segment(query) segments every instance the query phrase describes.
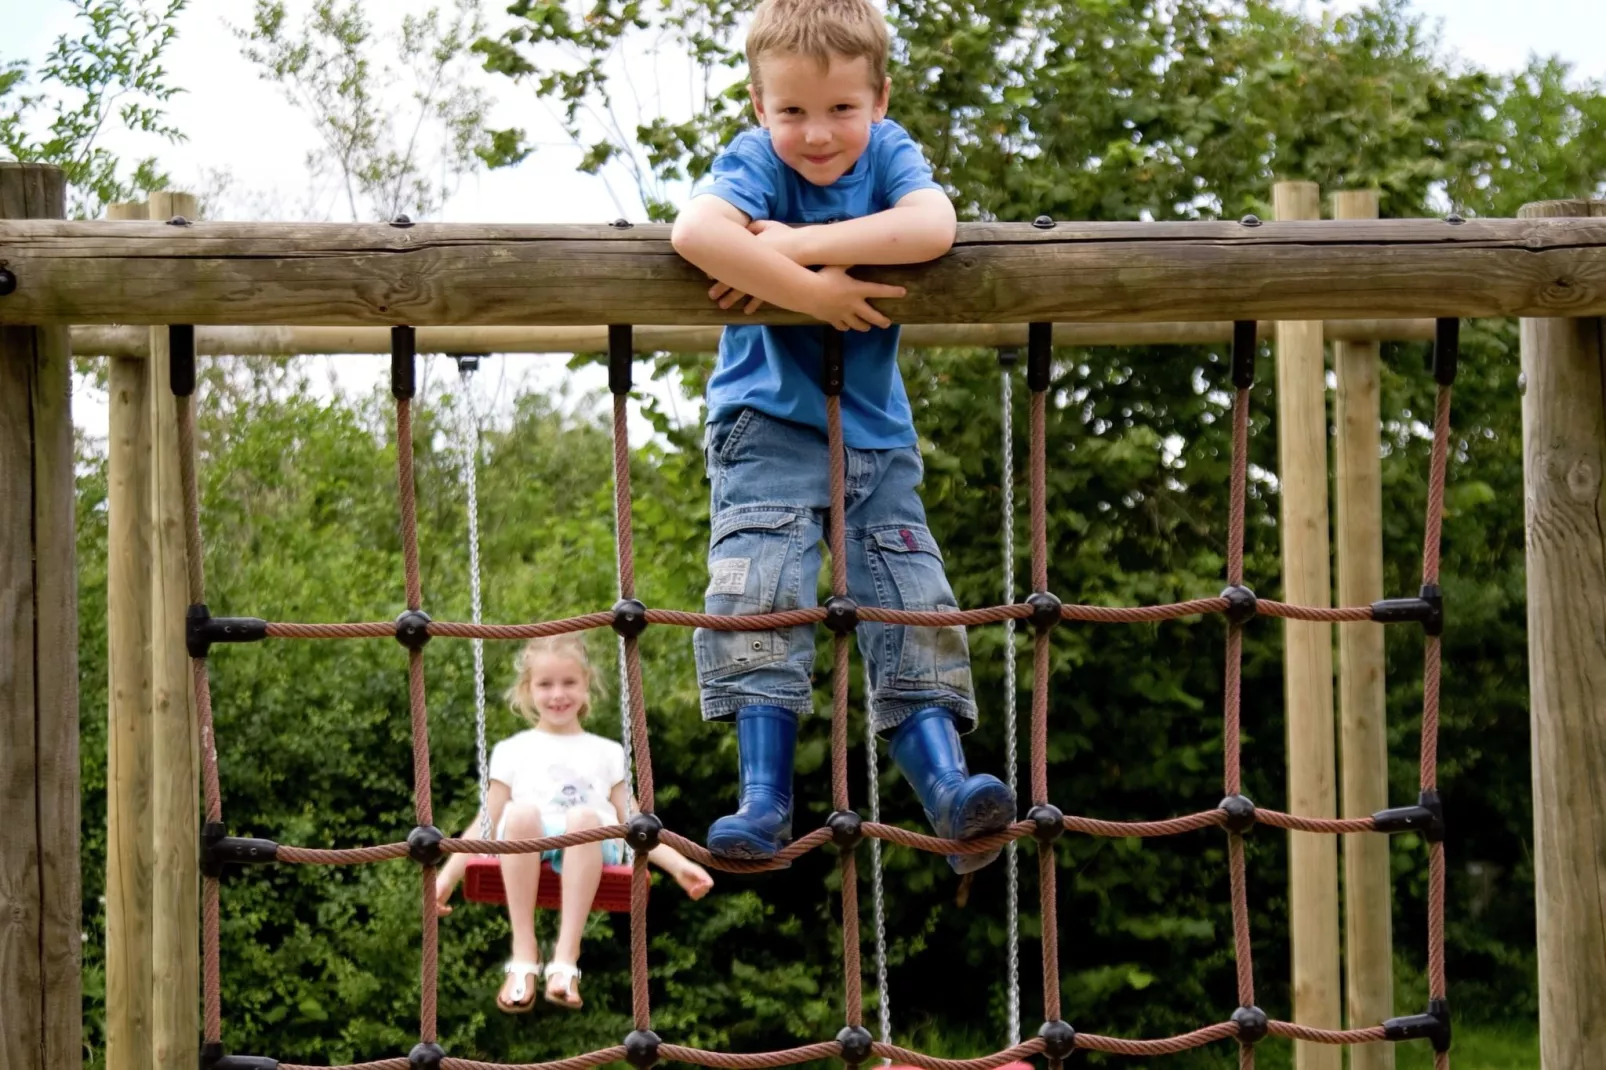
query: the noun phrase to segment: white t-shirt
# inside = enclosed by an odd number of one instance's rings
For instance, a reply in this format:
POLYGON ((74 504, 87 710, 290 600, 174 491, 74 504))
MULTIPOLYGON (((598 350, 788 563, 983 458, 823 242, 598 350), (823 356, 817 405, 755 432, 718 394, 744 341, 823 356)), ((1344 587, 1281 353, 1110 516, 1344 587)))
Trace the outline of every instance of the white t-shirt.
POLYGON ((562 818, 566 811, 579 805, 593 809, 603 825, 617 824, 620 819, 609 797, 614 786, 625 781, 624 748, 617 742, 589 733, 557 734, 530 728, 496 744, 490 756, 489 776, 509 786, 512 801, 533 803, 541 809, 544 818, 562 818))

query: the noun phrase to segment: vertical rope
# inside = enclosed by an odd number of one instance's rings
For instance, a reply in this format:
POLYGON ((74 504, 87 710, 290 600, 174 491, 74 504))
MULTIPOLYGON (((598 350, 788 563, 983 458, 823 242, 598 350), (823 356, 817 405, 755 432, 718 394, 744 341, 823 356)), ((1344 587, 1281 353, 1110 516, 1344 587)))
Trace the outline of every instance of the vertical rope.
MULTIPOLYGON (((1447 472, 1451 387, 1442 384, 1437 393, 1427 509, 1424 528, 1423 584, 1439 584, 1443 509, 1447 472)), ((1446 1000, 1445 931, 1446 862, 1444 842, 1433 843, 1429 850, 1428 949, 1428 985, 1430 1000, 1446 1000)), ((1424 703, 1421 748, 1420 784, 1423 792, 1436 791, 1438 739, 1440 728, 1441 671, 1441 637, 1427 636, 1424 646, 1424 703)), ((1435 1053, 1435 1070, 1449 1070, 1448 1053, 1435 1053)))
MULTIPOLYGON (((1232 458, 1227 563, 1227 580, 1232 587, 1243 584, 1247 482, 1248 422, 1251 388, 1241 385, 1236 391, 1233 406, 1232 458)), ((1241 687, 1243 624, 1228 622, 1223 707, 1223 776, 1225 795, 1241 794, 1241 687)), ((1241 834, 1228 831, 1230 890, 1239 1006, 1255 1006, 1255 996, 1244 840, 1241 834)), ((1255 1063, 1254 1045, 1239 1044, 1239 1070, 1253 1070, 1255 1063)))
MULTIPOLYGON (((1015 600, 1014 565, 1014 489, 1012 387, 1011 367, 1002 366, 1000 379, 1002 458, 1001 488, 1002 506, 1001 531, 1002 538, 1003 604, 1013 604, 1015 600)), ((1012 841, 1006 847, 1006 879, 1007 1031, 1008 1045, 1012 1047, 1021 1043, 1019 948, 1019 860, 1018 841, 1012 841)), ((1017 622, 1011 617, 1004 622, 1004 705, 1006 718, 1005 761, 1010 795, 1018 797, 1017 686, 1015 638, 1017 622)))

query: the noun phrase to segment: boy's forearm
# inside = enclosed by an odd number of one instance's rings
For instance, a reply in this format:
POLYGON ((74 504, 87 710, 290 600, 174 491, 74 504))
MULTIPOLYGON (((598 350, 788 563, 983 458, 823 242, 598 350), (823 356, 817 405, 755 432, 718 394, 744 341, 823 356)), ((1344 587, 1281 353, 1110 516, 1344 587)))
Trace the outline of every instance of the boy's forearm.
POLYGON ((675 249, 687 260, 713 278, 772 305, 806 314, 816 282, 815 274, 786 256, 762 243, 742 225, 728 218, 707 214, 676 228, 672 239, 675 249))
POLYGON ((917 206, 897 206, 871 215, 830 224, 799 228, 796 239, 802 252, 799 262, 811 265, 894 265, 922 263, 939 258, 951 249, 955 235, 953 208, 924 204, 917 206))

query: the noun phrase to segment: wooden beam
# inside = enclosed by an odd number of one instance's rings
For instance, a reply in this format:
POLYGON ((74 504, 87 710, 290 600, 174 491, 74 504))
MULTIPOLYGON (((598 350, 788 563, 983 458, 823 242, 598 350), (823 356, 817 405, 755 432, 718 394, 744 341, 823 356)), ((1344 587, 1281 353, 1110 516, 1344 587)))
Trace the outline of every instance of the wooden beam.
MULTIPOLYGON (((106 934, 106 1070, 152 1070, 152 943, 153 851, 151 825, 151 578, 153 566, 151 536, 149 393, 145 360, 113 359, 108 372, 108 673, 106 934)), ((109 215, 144 216, 148 209, 142 203, 110 205, 109 215)))
MULTIPOLYGON (((184 624, 188 601, 184 501, 180 473, 175 400, 171 390, 167 327, 147 327, 150 359, 145 362, 148 435, 150 444, 151 598, 148 608, 151 649, 152 968, 152 1058, 154 1067, 176 1066, 192 1056, 200 1030, 199 1009, 199 739, 184 624)), ((197 218, 199 204, 192 194, 154 192, 148 203, 150 219, 197 218)))
MULTIPOLYGON (((720 310, 706 298, 707 279, 672 251, 666 227, 549 226, 218 223, 194 224, 0 221, 0 254, 20 280, 16 292, 0 301, 0 323, 551 325, 807 322, 796 314, 768 311, 752 319, 720 310)), ((1159 322, 1241 319, 1606 315, 1606 220, 1535 220, 1283 222, 1248 226, 1230 222, 1061 224, 1049 230, 1022 224, 962 224, 954 251, 931 265, 861 269, 862 276, 909 285, 909 297, 884 305, 902 323, 1159 322)))
MULTIPOLYGON (((260 326, 256 327, 203 327, 196 331, 197 353, 205 356, 388 354, 390 329, 379 327, 260 326)), ((606 326, 592 327, 436 327, 417 330, 417 352, 475 355, 556 354, 606 351, 608 343, 606 326)), ((1059 346, 1200 345, 1231 341, 1233 325, 1229 320, 1197 323, 1113 324, 1055 323, 1054 340, 1059 346)), ((1025 346, 1028 328, 1023 324, 933 324, 904 327, 901 339, 904 348, 1025 346)), ((1362 342, 1432 340, 1435 325, 1432 319, 1363 319, 1327 321, 1327 337, 1362 342)), ((148 332, 141 327, 72 327, 73 350, 79 356, 145 358, 150 350, 148 332)), ((636 326, 633 337, 637 352, 712 352, 717 348, 722 327, 636 326)), ((1275 326, 1269 321, 1260 324, 1261 333, 1269 339, 1275 326)))
MULTIPOLYGON (((1323 607, 1331 604, 1328 517, 1327 415, 1322 324, 1318 321, 1279 322, 1277 334, 1277 426, 1284 600, 1323 607)), ((1289 867, 1294 1020, 1301 1025, 1330 1029, 1341 1028, 1337 853, 1334 836, 1290 831, 1289 867)), ((1336 810, 1331 626, 1313 622, 1285 621, 1285 702, 1289 812, 1308 816, 1333 817, 1336 810)), ((1320 188, 1309 182, 1282 182, 1273 187, 1279 220, 1312 220, 1320 218, 1320 188)), ((1332 1046, 1295 1042, 1296 1070, 1340 1070, 1342 1050, 1332 1046)))
MULTIPOLYGON (((1527 545, 1527 584, 1541 1049, 1544 1070, 1567 1070, 1596 1065, 1606 1047, 1606 763, 1606 319, 1527 319, 1522 324, 1521 357, 1526 386, 1522 403, 1527 545)), ((1606 202, 1567 201, 1532 204, 1521 210, 1524 218, 1606 216, 1606 202)))
MULTIPOLYGON (((68 338, 64 328, 33 329, 0 327, 0 813, 0 988, 0 1070, 67 1070, 82 1064, 81 1035, 78 704, 75 539, 75 487, 68 338)), ((0 218, 64 216, 66 183, 60 170, 49 165, 0 163, 0 218)))
MULTIPOLYGON (((1332 349, 1337 388, 1335 400, 1336 460, 1337 605, 1367 605, 1383 597, 1379 346, 1374 342, 1334 341, 1332 349)), ((1393 1015, 1391 884, 1388 837, 1356 833, 1343 838, 1346 1022, 1351 1029, 1375 1026, 1393 1015)), ((1369 623, 1339 624, 1339 728, 1342 817, 1363 817, 1389 807, 1383 629, 1369 623)), ((1333 215, 1339 219, 1376 219, 1379 211, 1379 194, 1370 190, 1338 193, 1333 198, 1333 215)), ((1350 1070, 1395 1070, 1392 1044, 1357 1045, 1350 1050, 1350 1070)))

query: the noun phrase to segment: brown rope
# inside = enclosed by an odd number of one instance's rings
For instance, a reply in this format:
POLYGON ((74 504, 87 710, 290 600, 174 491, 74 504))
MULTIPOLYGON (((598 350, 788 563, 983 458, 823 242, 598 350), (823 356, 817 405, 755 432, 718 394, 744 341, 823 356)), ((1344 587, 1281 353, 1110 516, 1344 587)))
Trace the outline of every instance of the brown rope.
POLYGON ((1076 1048, 1122 1055, 1159 1055, 1180 1053, 1237 1035, 1236 1023, 1227 1022, 1213 1025, 1185 1034, 1168 1038, 1138 1040, 1078 1033, 1075 1040, 1076 1048))
POLYGON ((916 1066, 926 1070, 992 1070, 1042 1052, 1044 1048, 1044 1041, 1038 1037, 1015 1046, 986 1056, 971 1059, 948 1059, 935 1057, 890 1044, 879 1042, 872 1043, 872 1053, 883 1059, 889 1059, 899 1064, 916 1066))
POLYGON ((207 1042, 216 1043, 221 1041, 220 921, 220 906, 219 902, 220 882, 216 877, 205 877, 202 882, 202 954, 204 1018, 203 1039, 207 1042))
POLYGON ((281 845, 275 855, 277 861, 288 864, 331 865, 359 865, 408 858, 408 845, 404 842, 351 849, 313 849, 281 845))
POLYGON ((617 393, 613 395, 612 426, 615 501, 616 545, 619 585, 622 598, 631 599, 636 597, 633 545, 633 527, 628 424, 627 394, 617 393))
POLYGON ((432 621, 427 630, 431 637, 463 638, 477 638, 489 640, 525 640, 566 634, 610 626, 613 619, 612 612, 600 611, 575 617, 545 622, 522 624, 480 624, 432 621))
POLYGON ((284 1063, 279 1063, 279 1070, 408 1070, 410 1064, 407 1058, 393 1058, 390 1059, 333 1067, 284 1063))
POLYGON ((1329 819, 1298 816, 1256 807, 1255 818, 1258 823, 1289 830, 1319 833, 1342 834, 1364 833, 1376 831, 1376 823, 1371 816, 1348 819, 1329 819))
MULTIPOLYGON (((1227 577, 1230 587, 1243 585, 1244 570, 1250 388, 1239 387, 1234 397, 1228 544, 1227 577)), ((1238 999, 1241 1007, 1254 1006, 1255 993, 1247 891, 1247 877, 1243 836, 1237 832, 1228 832, 1229 878, 1238 999)), ((1241 696, 1243 625, 1228 621, 1223 702, 1224 789, 1227 796, 1241 795, 1241 696)), ((1242 1044, 1239 1050, 1240 1070, 1254 1070, 1254 1045, 1242 1044)))
MULTIPOLYGON (((449 838, 441 840, 439 846, 444 853, 478 854, 489 855, 542 853, 549 850, 563 850, 570 847, 622 838, 627 834, 628 827, 622 823, 572 831, 548 837, 518 840, 492 840, 457 838, 449 838)), ((407 845, 401 844, 404 853, 407 845)))
POLYGON ((1321 1029, 1299 1025, 1294 1023, 1273 1020, 1268 1023, 1268 1033, 1273 1036, 1329 1045, 1356 1045, 1384 1041, 1388 1039, 1382 1025, 1359 1029, 1342 1031, 1321 1029))
POLYGON ((1257 599, 1256 610, 1259 615, 1277 618, 1319 622, 1365 622, 1373 620, 1371 606, 1341 607, 1315 607, 1290 604, 1264 599, 1257 599))
POLYGON ((1038 854, 1039 862, 1040 908, 1042 931, 1042 958, 1045 1020, 1059 1020, 1061 1016, 1058 949, 1057 904, 1057 855, 1053 844, 1039 845, 1038 854))
POLYGON ((669 830, 662 831, 659 838, 661 842, 703 866, 733 873, 755 873, 787 869, 795 859, 832 840, 830 828, 823 827, 793 841, 768 860, 743 860, 714 855, 701 845, 669 830))
MULTIPOLYGON (((501 1064, 449 1057, 443 1059, 441 1063, 442 1070, 585 1070, 625 1060, 626 1048, 620 1045, 565 1059, 527 1064, 501 1064)), ((396 1070, 405 1070, 408 1060, 401 1060, 403 1066, 396 1070)), ((294 1070, 282 1066, 280 1070, 294 1070)))
POLYGON ((759 1070, 835 1058, 840 1055, 841 1045, 833 1040, 775 1052, 742 1054, 717 1052, 671 1044, 661 1044, 658 1049, 661 1058, 725 1070, 759 1070))
MULTIPOLYGON (((1450 424, 1451 387, 1441 386, 1437 394, 1424 538, 1423 583, 1436 585, 1439 580, 1443 512, 1446 486, 1450 424)), ((1445 959, 1445 906, 1446 864, 1444 843, 1438 841, 1429 847, 1428 941, 1428 982, 1430 999, 1441 1000, 1447 998, 1445 959)), ((1424 646, 1424 697, 1421 736, 1420 786, 1424 792, 1437 789, 1437 755, 1440 719, 1442 653, 1440 636, 1427 636, 1424 646)), ((1435 1063, 1442 1070, 1448 1066, 1447 1054, 1437 1053, 1435 1063)))
POLYGON ((631 945, 631 989, 634 1024, 637 1030, 651 1030, 650 983, 648 952, 647 914, 650 892, 647 852, 639 852, 634 856, 631 880, 630 923, 631 945))

